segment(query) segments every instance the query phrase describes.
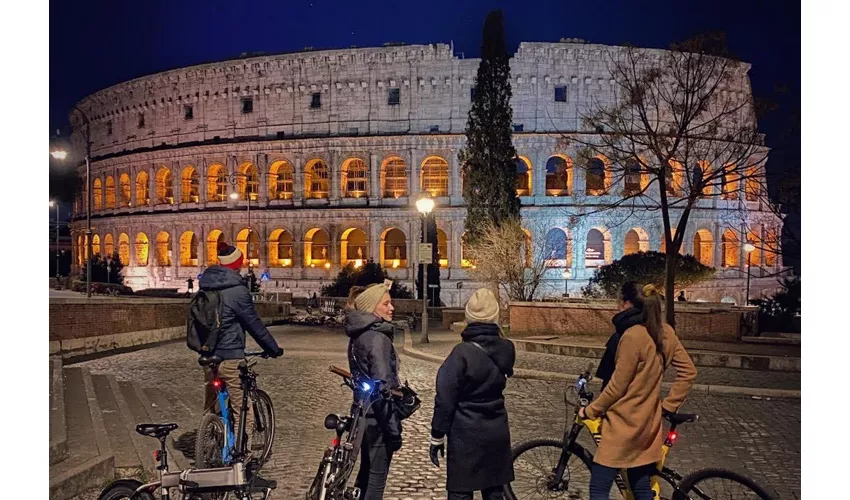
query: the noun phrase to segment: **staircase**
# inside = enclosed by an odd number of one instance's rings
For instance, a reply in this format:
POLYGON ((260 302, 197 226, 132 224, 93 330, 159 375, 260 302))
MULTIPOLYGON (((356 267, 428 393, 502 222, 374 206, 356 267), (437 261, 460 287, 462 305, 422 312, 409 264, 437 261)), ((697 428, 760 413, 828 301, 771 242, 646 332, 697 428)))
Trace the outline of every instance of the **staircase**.
MULTIPOLYGON (((66 500, 92 489, 100 490, 117 477, 133 477, 143 481, 150 481, 156 475, 153 452, 158 446, 157 440, 137 434, 134 427, 139 423, 161 423, 165 421, 143 388, 135 383, 117 381, 114 376, 107 374, 91 374, 88 368, 79 366, 63 366, 60 358, 50 358, 50 423, 49 484, 51 500, 66 500)), ((175 451, 175 443, 171 438, 168 444, 170 470, 186 469, 191 465, 184 455, 175 451)), ((181 422, 195 421, 188 415, 179 415, 181 422)))

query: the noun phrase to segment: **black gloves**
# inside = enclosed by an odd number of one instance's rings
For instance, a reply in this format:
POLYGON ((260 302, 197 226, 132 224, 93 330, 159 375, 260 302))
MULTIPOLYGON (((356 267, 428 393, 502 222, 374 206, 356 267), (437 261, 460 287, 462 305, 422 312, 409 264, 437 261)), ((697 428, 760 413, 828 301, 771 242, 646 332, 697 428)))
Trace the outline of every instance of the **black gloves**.
POLYGON ((402 446, 402 437, 399 435, 394 435, 390 436, 385 436, 385 444, 389 452, 394 452, 399 450, 402 446))
POLYGON ((438 438, 431 436, 430 441, 429 455, 432 462, 436 467, 439 467, 439 456, 445 457, 445 449, 446 437, 438 438))

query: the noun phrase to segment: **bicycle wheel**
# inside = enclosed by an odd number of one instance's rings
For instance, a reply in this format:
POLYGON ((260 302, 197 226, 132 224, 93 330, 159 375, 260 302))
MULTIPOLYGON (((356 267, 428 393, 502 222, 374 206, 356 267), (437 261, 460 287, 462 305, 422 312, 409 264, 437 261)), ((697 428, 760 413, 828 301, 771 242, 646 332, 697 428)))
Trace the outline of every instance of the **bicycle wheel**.
MULTIPOLYGON (((141 485, 141 483, 135 484, 130 483, 129 481, 119 480, 103 490, 97 500, 117 500, 130 499, 135 492, 136 488, 141 485)), ((140 492, 135 498, 139 500, 155 500, 155 497, 151 494, 147 492, 140 492)))
POLYGON ((579 444, 573 443, 567 448, 570 455, 560 482, 554 485, 554 474, 564 447, 563 440, 547 439, 537 439, 518 444, 512 451, 515 480, 506 487, 506 496, 508 500, 519 500, 541 498, 589 499, 588 489, 590 480, 590 470, 593 456, 579 444))
POLYGON ((748 477, 732 471, 716 468, 709 468, 696 471, 685 477, 679 485, 679 489, 682 494, 675 496, 676 500, 757 500, 773 500, 772 496, 762 487, 748 477))
POLYGON ((254 407, 254 429, 252 434, 251 443, 252 448, 256 447, 262 452, 258 454, 259 465, 264 464, 270 456, 275 435, 275 417, 272 402, 268 394, 262 390, 256 390, 256 400, 253 401, 254 407))
POLYGON ((224 424, 221 418, 216 413, 206 412, 202 418, 201 423, 197 431, 195 451, 195 468, 214 468, 223 466, 222 451, 225 441, 225 433, 224 424))

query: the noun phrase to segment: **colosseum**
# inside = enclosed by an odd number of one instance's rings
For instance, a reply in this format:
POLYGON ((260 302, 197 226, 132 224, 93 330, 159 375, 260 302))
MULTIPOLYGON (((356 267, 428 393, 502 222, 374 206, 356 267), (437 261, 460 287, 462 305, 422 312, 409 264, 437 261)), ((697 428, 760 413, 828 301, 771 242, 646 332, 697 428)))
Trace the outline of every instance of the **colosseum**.
MULTIPOLYGON (((357 48, 259 56, 176 69, 118 84, 87 97, 77 105, 89 117, 92 160, 92 253, 120 254, 127 284, 136 289, 153 287, 186 288, 186 281, 214 263, 218 240, 236 241, 256 270, 270 277, 262 287, 309 296, 348 263, 376 259, 396 279, 413 286, 422 223, 413 205, 422 192, 435 198, 443 302, 460 305, 472 289, 462 243, 465 213, 457 155, 465 140, 464 129, 479 60, 458 58, 449 44, 357 48)), ((613 198, 618 186, 600 191, 589 185, 583 168, 574 168, 575 151, 560 147, 562 133, 580 133, 580 114, 593 97, 605 98, 614 91, 604 60, 605 45, 523 42, 510 61, 518 188, 524 220, 533 220, 558 246, 544 295, 576 294, 597 267, 632 251, 662 249, 663 231, 657 212, 630 218, 628 225, 619 223, 616 210, 572 217, 613 198)), ((758 197, 731 195, 702 199, 692 216, 682 250, 719 269, 714 279, 687 291, 691 300, 743 302, 747 268, 741 241, 766 239, 777 219, 758 197)), ((781 259, 774 253, 756 250, 751 256, 752 297, 775 287, 781 259)), ((75 265, 85 264, 85 206, 81 195, 74 224, 75 265)), ((70 113, 77 130, 84 130, 79 113, 70 113)), ((79 132, 72 137, 77 152, 85 141, 79 132)), ((750 93, 749 78, 739 91, 750 93)))

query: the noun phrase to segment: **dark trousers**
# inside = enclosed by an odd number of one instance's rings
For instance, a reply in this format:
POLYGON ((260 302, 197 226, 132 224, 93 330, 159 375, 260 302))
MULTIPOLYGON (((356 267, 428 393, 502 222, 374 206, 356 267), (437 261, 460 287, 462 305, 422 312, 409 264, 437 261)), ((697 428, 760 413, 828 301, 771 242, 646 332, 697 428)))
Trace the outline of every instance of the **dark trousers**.
POLYGON ((361 466, 354 485, 361 490, 360 500, 382 500, 386 484, 393 452, 388 449, 384 443, 380 431, 374 426, 368 426, 364 434, 361 449, 361 466))
MULTIPOLYGON (((484 490, 481 490, 483 500, 505 500, 504 491, 504 486, 498 486, 496 487, 488 488, 484 490)), ((448 491, 448 500, 473 500, 473 492, 466 492, 448 491)))
MULTIPOLYGON (((596 463, 594 463, 592 467, 590 484, 589 488, 590 500, 608 500, 611 488, 619 469, 607 467, 596 463)), ((629 484, 634 494, 634 500, 654 500, 654 493, 651 489, 650 478, 656 468, 655 463, 627 469, 627 473, 629 484)))

